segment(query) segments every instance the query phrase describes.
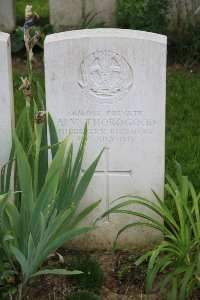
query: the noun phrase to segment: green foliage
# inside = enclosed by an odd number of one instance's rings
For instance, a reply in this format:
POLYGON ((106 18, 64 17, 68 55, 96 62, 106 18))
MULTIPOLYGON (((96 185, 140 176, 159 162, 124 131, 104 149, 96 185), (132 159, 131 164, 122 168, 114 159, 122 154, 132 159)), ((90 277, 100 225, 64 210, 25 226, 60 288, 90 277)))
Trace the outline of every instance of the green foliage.
POLYGON ((168 22, 167 15, 169 11, 169 7, 170 3, 168 0, 148 0, 146 5, 145 8, 145 15, 144 13, 145 21, 145 30, 148 31, 165 34, 168 32, 168 22))
MULTIPOLYGON (((96 159, 82 177, 79 183, 77 182, 79 176, 87 135, 87 127, 85 127, 83 138, 73 166, 72 161, 72 144, 69 148, 66 162, 64 162, 64 155, 69 136, 61 143, 55 153, 50 166, 47 172, 43 186, 39 189, 38 182, 39 178, 38 167, 39 161, 38 156, 40 149, 42 126, 36 126, 34 151, 35 149, 34 162, 32 165, 33 158, 30 153, 26 153, 16 134, 14 137, 14 146, 16 154, 18 176, 21 193, 21 197, 14 202, 10 199, 10 195, 2 196, 0 211, 2 221, 0 225, 1 235, 0 245, 6 257, 12 261, 12 265, 16 265, 17 260, 20 268, 19 274, 23 287, 31 277, 42 274, 56 273, 68 275, 78 274, 81 272, 50 270, 44 269, 38 272, 43 262, 51 252, 53 252, 65 242, 76 236, 94 229, 94 226, 77 228, 76 227, 83 218, 93 209, 98 205, 99 201, 96 202, 75 217, 73 217, 91 179, 93 173, 100 158, 100 156, 96 159)), ((2 190, 7 189, 7 183, 2 178, 2 190)), ((17 127, 16 131, 19 136, 19 130, 17 127)), ((23 119, 27 114, 22 114, 23 119)))
POLYGON ((120 213, 140 217, 141 220, 129 224, 125 226, 118 232, 115 243, 120 235, 127 229, 140 225, 151 227, 161 232, 165 239, 153 250, 149 251, 136 261, 137 266, 149 257, 149 262, 147 270, 146 289, 147 296, 150 294, 155 279, 159 273, 164 273, 163 281, 160 287, 161 296, 167 286, 168 292, 168 299, 184 299, 191 294, 194 288, 200 284, 200 213, 199 206, 200 194, 197 194, 191 182, 189 181, 187 176, 183 176, 181 166, 177 162, 177 184, 171 177, 167 176, 167 182, 165 188, 177 212, 177 218, 175 218, 165 202, 162 201, 154 191, 154 194, 158 204, 155 204, 151 201, 142 197, 132 196, 126 199, 128 197, 121 197, 126 200, 117 205, 102 215, 101 218, 103 218, 111 213, 120 213), (130 204, 142 206, 149 209, 157 215, 156 219, 143 213, 132 210, 123 209, 130 204))
POLYGON ((10 36, 11 40, 11 49, 13 53, 17 53, 18 52, 24 48, 24 34, 23 27, 19 26, 15 29, 14 33, 13 31, 10 36))
POLYGON ((70 294, 70 295, 65 298, 67 300, 100 300, 99 297, 88 291, 78 291, 80 292, 75 292, 70 294))
POLYGON ((195 65, 200 65, 200 23, 198 13, 199 15, 200 7, 198 1, 192 1, 190 6, 186 5, 186 1, 183 2, 184 5, 178 5, 174 7, 175 11, 173 15, 175 16, 172 22, 172 27, 173 29, 169 36, 168 41, 168 51, 171 61, 177 63, 183 64, 190 68, 195 65), (181 15, 185 15, 184 19, 181 15), (185 12, 183 11, 185 6, 185 12))
MULTIPOLYGON (((80 271, 53 270, 45 269, 38 271, 49 254, 55 251, 64 243, 76 236, 95 229, 95 226, 83 227, 77 228, 78 224, 100 203, 97 201, 85 209, 75 217, 75 213, 92 177, 101 155, 101 153, 84 174, 80 181, 79 178, 87 137, 87 126, 85 126, 83 137, 77 154, 75 158, 73 152, 73 144, 69 145, 65 161, 66 147, 68 143, 69 136, 61 143, 59 143, 54 124, 49 115, 48 123, 51 141, 56 145, 47 146, 44 142, 46 131, 46 123, 38 124, 35 120, 33 127, 31 123, 33 119, 31 116, 30 106, 26 105, 25 109, 22 112, 17 124, 10 156, 11 163, 7 164, 2 170, 1 175, 1 193, 8 193, 10 186, 10 177, 13 161, 16 155, 17 167, 17 177, 15 190, 21 191, 15 198, 14 203, 9 193, 2 197, 0 204, 1 223, 0 224, 0 246, 5 256, 12 266, 18 276, 18 280, 22 282, 21 289, 32 277, 44 274, 55 274, 68 275, 81 274, 80 271), (48 149, 51 149, 52 157, 52 162, 48 169, 48 149), (43 176, 39 170, 43 170, 43 176)), ((44 97, 40 86, 38 83, 38 98, 40 99, 44 97)), ((38 110, 36 104, 34 104, 34 116, 38 110)))
POLYGON ((17 292, 17 290, 15 286, 15 276, 16 272, 14 271, 13 271, 12 267, 9 263, 4 261, 3 257, 4 257, 3 253, 0 247, 0 299, 7 299, 17 292))
POLYGON ((127 282, 127 278, 130 278, 130 275, 132 271, 132 263, 126 263, 122 265, 121 264, 120 268, 117 273, 117 277, 121 282, 125 282, 123 281, 127 282))
POLYGON ((138 0, 132 1, 134 0, 118 0, 117 20, 118 26, 122 28, 133 29, 143 29, 144 23, 143 25, 144 19, 144 1, 138 0))
MULTIPOLYGON (((176 174, 176 170, 174 167, 174 160, 179 162, 183 167, 184 173, 187 173, 197 190, 200 180, 199 166, 200 148, 200 127, 196 125, 199 123, 200 99, 200 73, 193 73, 182 71, 177 72, 169 72, 167 78, 166 125, 166 173, 170 174, 174 178, 176 174)), ((170 209, 173 209, 172 204, 170 209)))
POLYGON ((126 252, 123 252, 123 255, 121 260, 119 255, 119 257, 117 261, 117 278, 121 283, 132 284, 132 282, 135 286, 137 284, 141 284, 145 281, 146 273, 146 269, 147 265, 144 264, 136 266, 135 262, 141 255, 144 251, 143 252, 141 248, 138 252, 138 248, 136 252, 136 250, 132 251, 129 251, 126 255, 126 252))
POLYGON ((141 30, 164 34, 168 35, 168 54, 171 63, 176 63, 183 64, 188 67, 192 67, 200 64, 200 24, 198 16, 200 7, 192 0, 191 6, 193 6, 189 12, 188 5, 183 1, 178 1, 174 8, 172 16, 176 16, 176 20, 168 20, 168 15, 170 7, 170 1, 166 0, 118 0, 117 21, 119 27, 123 28, 141 30), (186 15, 184 18, 181 16, 186 15))
POLYGON ((168 24, 167 19, 167 15, 169 7, 169 1, 165 0, 151 0, 147 1, 135 0, 118 0, 117 22, 119 27, 131 29, 142 30, 159 33, 165 34, 167 31, 167 26, 168 24))
MULTIPOLYGON (((42 137, 42 124, 35 125, 35 135, 31 131, 30 138, 33 144, 29 146, 29 150, 28 154, 22 145, 27 145, 27 141, 20 142, 18 137, 21 136, 20 132, 23 128, 18 125, 26 123, 27 110, 19 120, 14 139, 14 147, 16 155, 19 185, 21 192, 20 197, 16 198, 14 203, 9 199, 9 195, 3 200, 0 208, 2 219, 1 228, 1 247, 8 258, 17 260, 20 266, 23 287, 31 277, 45 273, 49 274, 50 270, 42 270, 42 273, 37 271, 43 262, 51 252, 53 252, 65 242, 76 236, 94 229, 94 226, 82 228, 76 228, 80 221, 93 209, 98 205, 99 201, 91 205, 75 218, 74 215, 81 200, 88 186, 101 155, 94 161, 78 183, 79 174, 81 169, 87 135, 87 127, 85 127, 83 138, 74 164, 72 163, 73 155, 73 146, 69 146, 66 162, 64 162, 65 149, 69 139, 69 136, 62 142, 54 153, 51 165, 47 171, 43 185, 41 189, 39 184, 40 178, 39 170, 39 153, 46 150, 40 148, 42 137)), ((8 189, 8 183, 2 175, 1 184, 1 191, 8 189)), ((51 124, 50 131, 50 135, 55 135, 53 124, 51 124)), ((74 274, 74 272, 65 272, 66 275, 74 274)), ((8 166, 6 171, 9 172, 10 166, 8 166)), ((43 158, 40 162, 43 165, 43 158)), ((63 274, 63 270, 59 273, 63 274)))
POLYGON ((80 255, 72 261, 70 265, 72 269, 76 269, 81 271, 84 273, 80 276, 76 276, 77 284, 83 289, 84 289, 95 292, 99 292, 105 280, 105 275, 99 263, 95 258, 88 254, 84 255, 85 256, 80 255))
POLYGON ((200 29, 200 24, 194 26, 192 25, 189 26, 185 33, 181 32, 182 33, 172 33, 170 37, 169 38, 168 47, 168 51, 170 59, 172 62, 185 65, 186 67, 191 68, 196 65, 200 65, 200 33, 199 35, 200 29))
MULTIPOLYGON (((11 49, 13 53, 16 53, 20 51, 25 48, 24 39, 24 32, 23 27, 19 26, 17 27, 16 27, 15 31, 11 33, 11 49)), ((44 42, 46 35, 54 33, 53 26, 49 24, 44 25, 46 26, 40 27, 32 26, 29 31, 30 32, 30 36, 32 37, 35 35, 36 31, 39 31, 40 35, 36 45, 40 48, 43 49, 44 47, 44 42)))

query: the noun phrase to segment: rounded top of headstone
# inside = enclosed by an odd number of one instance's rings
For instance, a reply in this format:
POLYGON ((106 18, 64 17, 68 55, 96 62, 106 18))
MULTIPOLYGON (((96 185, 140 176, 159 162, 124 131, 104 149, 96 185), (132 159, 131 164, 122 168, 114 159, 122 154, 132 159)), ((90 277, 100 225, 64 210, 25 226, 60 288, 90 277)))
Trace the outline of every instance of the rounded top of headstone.
POLYGON ((134 30, 127 29, 105 28, 101 28, 97 29, 86 29, 69 31, 48 35, 45 40, 45 44, 55 42, 66 40, 84 38, 112 37, 113 38, 129 38, 146 40, 159 43, 166 44, 167 42, 167 37, 164 35, 149 32, 134 30))

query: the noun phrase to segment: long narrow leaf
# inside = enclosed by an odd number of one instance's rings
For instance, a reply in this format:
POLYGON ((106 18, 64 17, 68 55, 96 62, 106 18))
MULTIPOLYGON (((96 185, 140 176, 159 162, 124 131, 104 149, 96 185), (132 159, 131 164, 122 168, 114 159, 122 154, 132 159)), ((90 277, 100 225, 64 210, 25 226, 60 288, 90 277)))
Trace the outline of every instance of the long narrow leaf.
POLYGON ((75 162, 73 166, 70 178, 69 186, 65 197, 66 200, 69 201, 69 205, 71 205, 72 201, 71 199, 73 196, 76 185, 79 177, 83 159, 86 144, 87 136, 87 124, 86 122, 84 129, 83 135, 79 148, 78 152, 76 156, 75 162))
POLYGON ((11 246, 11 250, 13 254, 19 263, 23 272, 25 276, 28 274, 28 267, 26 259, 22 252, 18 250, 18 249, 13 246, 11 246))
POLYGON ((41 270, 33 274, 30 278, 35 277, 41 275, 46 275, 50 274, 61 275, 69 276, 74 275, 78 275, 83 274, 83 272, 74 270, 75 271, 70 271, 63 269, 45 269, 41 270))
MULTIPOLYGON (((48 115, 48 125, 49 129, 50 143, 53 145, 60 143, 59 142, 56 129, 52 118, 49 112, 48 115)), ((58 152, 59 147, 58 146, 51 149, 52 156, 52 160, 56 154, 57 150, 58 152)))
POLYGON ((39 264, 40 266, 40 261, 42 262, 50 253, 54 252, 62 245, 73 238, 82 234, 84 234, 91 231, 96 229, 98 227, 96 226, 91 226, 87 227, 83 227, 75 229, 74 229, 63 234, 53 241, 51 245, 48 246, 42 254, 40 258, 39 264))
POLYGON ((90 211, 92 211, 100 204, 101 200, 98 200, 87 207, 82 211, 81 212, 74 220, 70 226, 70 230, 71 229, 75 227, 84 219, 85 219, 88 214, 92 212, 90 211))
POLYGON ((23 204, 26 211, 28 217, 30 217, 31 213, 34 203, 33 195, 32 178, 30 166, 26 155, 20 142, 15 133, 14 137, 16 152, 17 159, 18 171, 21 189, 22 191, 22 198, 24 199, 21 204, 22 206, 23 204))
POLYGON ((88 187, 94 173, 99 161, 104 150, 104 148, 99 155, 86 171, 85 173, 81 179, 75 191, 69 204, 71 205, 71 204, 75 205, 76 208, 77 206, 81 200, 85 193, 88 187))
POLYGON ((69 198, 67 197, 70 183, 70 180, 72 168, 73 149, 73 144, 71 144, 68 152, 66 161, 64 167, 61 180, 60 179, 60 184, 59 191, 57 207, 58 211, 59 212, 67 207, 69 207, 69 198))

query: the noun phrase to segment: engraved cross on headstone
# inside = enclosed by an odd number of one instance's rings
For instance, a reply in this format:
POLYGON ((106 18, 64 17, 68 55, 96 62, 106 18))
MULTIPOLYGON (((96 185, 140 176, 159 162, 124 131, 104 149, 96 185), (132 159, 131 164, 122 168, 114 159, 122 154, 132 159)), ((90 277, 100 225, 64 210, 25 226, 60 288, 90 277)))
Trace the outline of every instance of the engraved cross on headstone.
MULTIPOLYGON (((109 181, 109 177, 113 175, 114 176, 126 176, 131 177, 132 175, 132 170, 113 170, 109 170, 109 148, 106 148, 104 154, 104 170, 95 171, 94 174, 104 176, 104 200, 106 201, 107 205, 107 210, 111 209, 110 208, 110 201, 109 197, 110 191, 109 181)), ((110 222, 109 217, 108 215, 107 220, 107 222, 110 222)), ((85 172, 84 170, 81 171, 85 172)))

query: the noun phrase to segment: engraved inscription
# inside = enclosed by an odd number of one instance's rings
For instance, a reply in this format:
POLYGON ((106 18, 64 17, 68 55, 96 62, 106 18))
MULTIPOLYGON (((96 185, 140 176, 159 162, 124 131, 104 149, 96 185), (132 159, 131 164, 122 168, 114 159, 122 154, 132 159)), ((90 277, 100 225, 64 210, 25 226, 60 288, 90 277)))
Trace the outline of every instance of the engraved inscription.
POLYGON ((127 93, 132 84, 132 72, 131 68, 125 59, 120 55, 108 50, 98 51, 87 56, 81 65, 80 72, 81 80, 80 78, 79 84, 85 96, 89 99, 99 104, 112 104, 117 102, 121 100, 127 93))
POLYGON ((143 111, 138 110, 138 111, 122 111, 112 110, 114 111, 107 110, 104 112, 89 110, 74 110, 65 112, 65 117, 57 120, 56 125, 58 134, 61 140, 69 133, 73 134, 73 139, 80 140, 82 135, 85 122, 87 122, 88 126, 88 135, 89 139, 91 138, 95 141, 102 142, 106 142, 133 143, 137 140, 139 136, 148 136, 153 134, 157 125, 157 120, 146 117, 143 111))

